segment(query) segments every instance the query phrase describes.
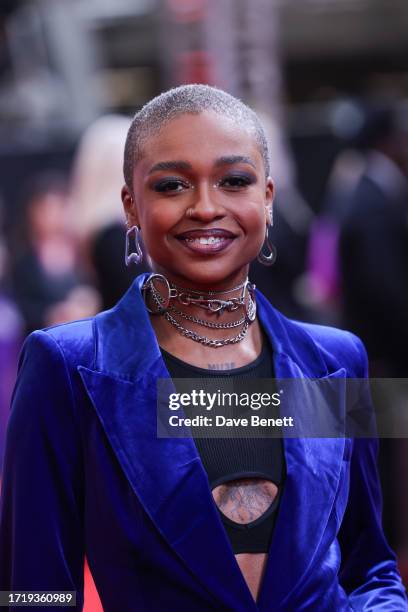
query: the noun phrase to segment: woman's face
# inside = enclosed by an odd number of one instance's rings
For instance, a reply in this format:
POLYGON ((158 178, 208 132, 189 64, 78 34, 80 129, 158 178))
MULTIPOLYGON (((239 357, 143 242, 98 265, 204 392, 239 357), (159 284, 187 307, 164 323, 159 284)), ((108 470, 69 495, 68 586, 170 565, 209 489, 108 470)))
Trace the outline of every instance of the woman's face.
POLYGON ((247 275, 249 262, 257 256, 264 239, 266 225, 269 221, 273 194, 273 185, 271 179, 266 180, 262 156, 252 135, 226 118, 210 111, 196 115, 183 115, 167 123, 159 132, 148 139, 144 146, 142 159, 135 166, 133 176, 133 196, 125 186, 122 193, 124 205, 130 225, 140 225, 145 246, 153 262, 155 271, 162 273, 175 282, 203 287, 210 286, 222 288, 241 281, 247 275))

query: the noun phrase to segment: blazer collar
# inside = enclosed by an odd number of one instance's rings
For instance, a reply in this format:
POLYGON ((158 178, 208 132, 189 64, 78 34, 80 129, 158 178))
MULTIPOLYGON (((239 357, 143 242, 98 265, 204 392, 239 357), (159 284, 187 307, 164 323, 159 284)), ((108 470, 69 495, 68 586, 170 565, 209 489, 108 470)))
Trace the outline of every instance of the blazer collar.
MULTIPOLYGON (((325 537, 333 537, 332 508, 337 488, 344 448, 344 439, 283 439, 287 473, 266 570, 257 604, 253 600, 237 564, 212 497, 207 477, 193 440, 157 438, 156 407, 156 379, 169 377, 140 292, 146 275, 140 275, 115 308, 96 317, 96 346, 95 369, 78 368, 90 399, 130 485, 159 531, 180 558, 206 589, 217 605, 221 602, 230 609, 266 611, 284 604, 302 583, 302 578, 313 560, 318 543, 325 537)), ((278 379, 305 377, 325 377, 327 373, 322 356, 312 339, 304 330, 275 311, 261 294, 256 293, 259 317, 274 349, 275 374, 278 379)), ((331 375, 344 376, 344 369, 331 375)))
MULTIPOLYGON (((123 379, 135 380, 153 367, 161 360, 161 353, 147 313, 141 293, 141 288, 148 274, 141 274, 136 279, 128 291, 113 309, 103 312, 96 316, 97 344, 95 366, 96 370, 123 379)), ((327 375, 327 369, 320 353, 313 340, 303 329, 274 309, 266 298, 257 290, 256 292, 258 315, 271 342, 276 356, 284 356, 297 363, 305 376, 317 378, 327 375)))

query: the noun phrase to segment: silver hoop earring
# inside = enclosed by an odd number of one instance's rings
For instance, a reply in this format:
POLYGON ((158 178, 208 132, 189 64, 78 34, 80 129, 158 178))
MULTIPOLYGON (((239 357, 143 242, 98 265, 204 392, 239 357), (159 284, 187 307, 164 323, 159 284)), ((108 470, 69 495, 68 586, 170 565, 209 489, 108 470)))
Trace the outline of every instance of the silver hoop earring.
POLYGON ((265 240, 259 253, 257 259, 260 263, 266 266, 270 266, 274 264, 276 260, 277 256, 277 251, 276 246, 269 240, 268 229, 269 229, 267 225, 265 235, 265 240), (269 251, 269 253, 265 253, 264 250, 266 247, 269 251))
POLYGON ((131 263, 140 264, 143 258, 143 253, 140 244, 140 230, 137 226, 133 226, 126 231, 125 251, 125 263, 127 267, 131 263), (135 250, 136 251, 129 253, 129 245, 131 236, 134 231, 134 240, 135 250))

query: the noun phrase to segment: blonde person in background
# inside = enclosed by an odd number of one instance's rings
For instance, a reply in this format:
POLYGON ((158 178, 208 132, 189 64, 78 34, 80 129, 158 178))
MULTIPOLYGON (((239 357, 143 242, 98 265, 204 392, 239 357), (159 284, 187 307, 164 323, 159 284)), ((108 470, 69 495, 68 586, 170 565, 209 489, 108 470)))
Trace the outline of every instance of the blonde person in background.
MULTIPOLYGON (((71 180, 71 187, 69 212, 69 224, 77 241, 81 260, 89 275, 90 280, 94 283, 101 295, 102 307, 108 308, 114 305, 130 285, 138 271, 122 267, 123 256, 121 248, 125 237, 125 227, 120 205, 120 192, 123 181, 122 154, 130 122, 126 117, 112 114, 100 117, 86 129, 79 142, 74 159, 71 180)), ((144 266, 139 267, 139 272, 148 269, 144 266)))

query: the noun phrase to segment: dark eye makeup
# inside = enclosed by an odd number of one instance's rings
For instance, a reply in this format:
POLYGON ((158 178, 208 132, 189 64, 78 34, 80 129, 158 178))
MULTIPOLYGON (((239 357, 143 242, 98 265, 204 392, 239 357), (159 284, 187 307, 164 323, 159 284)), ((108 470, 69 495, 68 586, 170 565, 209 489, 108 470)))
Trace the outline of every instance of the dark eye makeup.
POLYGON ((233 190, 238 190, 249 186, 256 183, 257 179, 254 175, 245 173, 230 173, 223 177, 217 182, 217 186, 228 189, 233 190))
POLYGON ((153 190, 159 193, 174 193, 179 192, 185 189, 188 189, 191 185, 187 182, 177 177, 165 177, 153 183, 153 190))
MULTIPOLYGON (((215 187, 221 188, 230 191, 238 191, 247 187, 257 182, 256 176, 250 173, 234 172, 223 176, 216 182, 215 187)), ((152 184, 152 188, 155 192, 163 194, 176 194, 193 187, 191 183, 179 177, 170 176, 161 178, 152 184)))

